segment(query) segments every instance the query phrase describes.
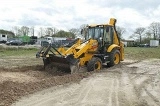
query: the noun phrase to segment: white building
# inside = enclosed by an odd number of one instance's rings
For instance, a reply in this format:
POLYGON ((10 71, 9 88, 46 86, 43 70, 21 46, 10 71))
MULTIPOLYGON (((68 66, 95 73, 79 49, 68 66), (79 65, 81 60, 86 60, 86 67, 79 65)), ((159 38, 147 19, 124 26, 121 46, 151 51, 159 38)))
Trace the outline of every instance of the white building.
POLYGON ((6 43, 7 41, 7 35, 5 34, 0 34, 0 43, 6 43))

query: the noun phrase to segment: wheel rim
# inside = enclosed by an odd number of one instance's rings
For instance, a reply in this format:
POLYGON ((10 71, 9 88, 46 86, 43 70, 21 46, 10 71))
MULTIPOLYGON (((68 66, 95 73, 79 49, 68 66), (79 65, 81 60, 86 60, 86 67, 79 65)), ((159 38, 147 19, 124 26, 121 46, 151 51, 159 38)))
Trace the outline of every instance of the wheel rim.
POLYGON ((95 64, 95 68, 96 70, 100 70, 101 68, 101 62, 99 61, 98 60, 95 64))
POLYGON ((117 64, 119 63, 120 59, 120 57, 118 53, 116 53, 114 57, 114 63, 117 64))

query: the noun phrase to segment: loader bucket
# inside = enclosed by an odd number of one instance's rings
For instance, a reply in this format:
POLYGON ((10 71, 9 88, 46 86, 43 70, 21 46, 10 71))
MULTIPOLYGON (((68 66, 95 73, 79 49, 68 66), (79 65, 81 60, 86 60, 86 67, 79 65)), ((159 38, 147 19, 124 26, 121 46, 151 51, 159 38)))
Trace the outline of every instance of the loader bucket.
POLYGON ((74 58, 73 55, 69 55, 66 57, 59 56, 55 55, 53 55, 53 56, 42 59, 44 60, 44 67, 45 67, 50 64, 52 64, 53 67, 57 67, 59 70, 71 73, 73 73, 78 69, 78 65, 77 65, 79 62, 79 60, 74 58))

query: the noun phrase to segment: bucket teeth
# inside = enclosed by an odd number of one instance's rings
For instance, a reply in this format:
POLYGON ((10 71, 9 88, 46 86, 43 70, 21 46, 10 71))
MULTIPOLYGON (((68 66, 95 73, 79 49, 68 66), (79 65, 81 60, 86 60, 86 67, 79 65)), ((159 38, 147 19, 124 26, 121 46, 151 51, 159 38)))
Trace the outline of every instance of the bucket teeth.
POLYGON ((80 68, 79 65, 80 64, 75 64, 77 65, 70 65, 71 74, 78 72, 79 68, 80 68))

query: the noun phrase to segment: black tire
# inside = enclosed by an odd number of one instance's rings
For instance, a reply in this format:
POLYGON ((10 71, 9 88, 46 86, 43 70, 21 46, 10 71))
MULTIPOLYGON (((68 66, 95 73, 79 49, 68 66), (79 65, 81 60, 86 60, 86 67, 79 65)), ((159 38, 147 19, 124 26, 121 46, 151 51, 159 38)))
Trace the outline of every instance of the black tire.
POLYGON ((110 54, 109 57, 109 63, 106 64, 108 65, 106 66, 111 67, 115 65, 120 63, 120 54, 119 50, 115 49, 113 49, 110 54))
POLYGON ((102 68, 102 63, 101 59, 97 57, 93 57, 88 63, 87 65, 87 69, 90 73, 90 71, 99 70, 102 68))

